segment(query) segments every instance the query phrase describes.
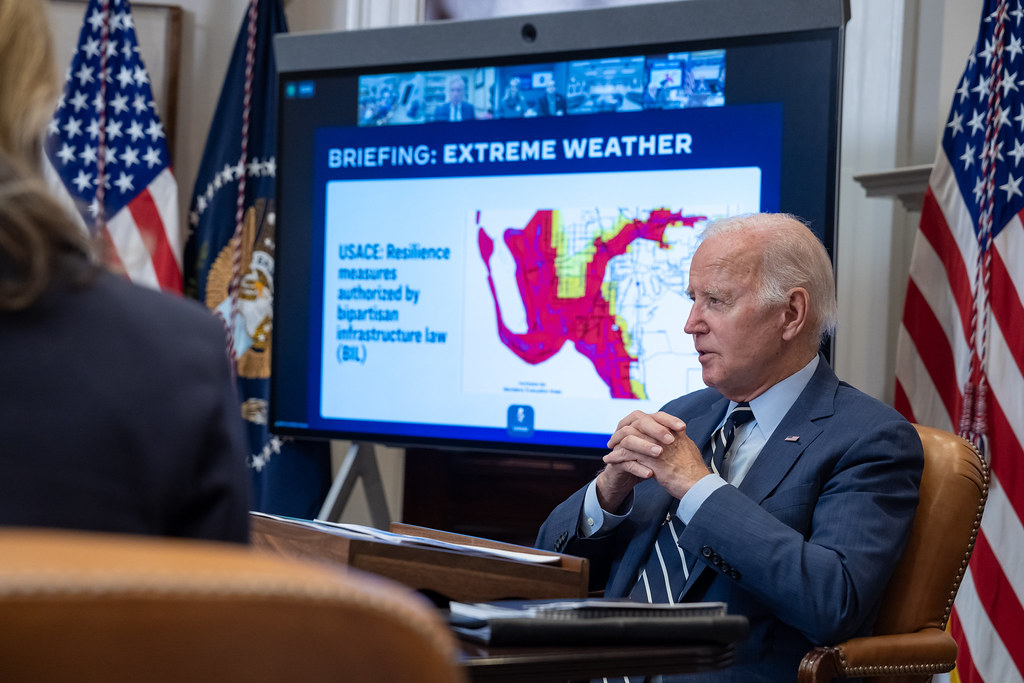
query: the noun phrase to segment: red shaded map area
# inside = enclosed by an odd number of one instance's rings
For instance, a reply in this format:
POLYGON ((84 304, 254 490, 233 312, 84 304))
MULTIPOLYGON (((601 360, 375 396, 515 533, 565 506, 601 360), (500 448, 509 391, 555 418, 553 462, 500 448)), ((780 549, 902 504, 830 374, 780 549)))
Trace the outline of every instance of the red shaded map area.
POLYGON ((683 216, 681 212, 658 209, 650 212, 648 219, 623 222, 610 238, 595 237, 592 243, 592 256, 587 264, 582 295, 574 298, 560 298, 556 258, 572 256, 558 251, 556 211, 538 210, 523 229, 509 228, 504 233, 503 238, 515 261, 517 286, 525 308, 527 328, 526 333, 512 333, 504 323, 491 271, 490 261, 494 250, 493 241, 481 227, 478 232, 479 249, 488 271, 488 281, 495 307, 499 336, 503 344, 523 360, 531 364, 540 364, 555 355, 567 341, 592 362, 598 374, 607 385, 613 398, 641 398, 642 389, 631 382, 629 368, 637 359, 629 354, 624 339, 625 321, 617 316, 602 292, 602 284, 609 261, 614 257, 625 253, 634 241, 640 239, 655 241, 662 248, 667 248, 663 234, 668 227, 680 225, 691 227, 706 216, 683 216))

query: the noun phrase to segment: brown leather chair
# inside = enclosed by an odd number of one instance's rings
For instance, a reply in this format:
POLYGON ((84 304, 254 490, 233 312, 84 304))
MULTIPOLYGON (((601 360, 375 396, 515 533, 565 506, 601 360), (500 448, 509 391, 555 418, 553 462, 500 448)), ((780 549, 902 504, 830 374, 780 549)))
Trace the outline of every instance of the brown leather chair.
POLYGON ((970 443, 949 432, 917 425, 924 449, 924 467, 920 491, 920 500, 908 545, 888 585, 872 636, 852 639, 836 645, 816 648, 803 657, 797 678, 800 683, 817 683, 839 678, 867 678, 884 681, 927 681, 932 674, 950 671, 955 664, 957 645, 945 629, 955 597, 972 553, 987 497, 988 474, 987 465, 970 443))
POLYGON ((410 681, 426 683, 460 683, 466 679, 458 664, 454 639, 436 610, 426 600, 400 584, 361 573, 278 556, 245 547, 208 542, 61 531, 0 529, 0 678, 6 681, 62 681, 149 682, 410 681))

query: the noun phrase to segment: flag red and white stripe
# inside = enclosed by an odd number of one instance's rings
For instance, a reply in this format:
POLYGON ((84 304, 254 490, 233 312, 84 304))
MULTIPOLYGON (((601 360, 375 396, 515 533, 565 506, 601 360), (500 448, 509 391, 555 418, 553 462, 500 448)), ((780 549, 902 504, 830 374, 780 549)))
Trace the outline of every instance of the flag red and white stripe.
POLYGON ((181 261, 182 243, 179 222, 177 184, 171 168, 165 134, 155 108, 149 76, 140 57, 129 0, 89 0, 76 51, 67 72, 65 89, 49 129, 46 150, 55 192, 67 201, 104 246, 104 258, 109 269, 122 273, 138 284, 180 293, 182 289, 181 261))
POLYGON ((959 433, 977 444, 990 465, 990 491, 975 549, 954 606, 949 627, 960 648, 954 680, 1000 682, 1024 681, 1024 432, 1024 227, 1024 12, 1020 0, 985 0, 978 37, 957 90, 927 190, 914 249, 897 354, 895 406, 910 420, 959 433))

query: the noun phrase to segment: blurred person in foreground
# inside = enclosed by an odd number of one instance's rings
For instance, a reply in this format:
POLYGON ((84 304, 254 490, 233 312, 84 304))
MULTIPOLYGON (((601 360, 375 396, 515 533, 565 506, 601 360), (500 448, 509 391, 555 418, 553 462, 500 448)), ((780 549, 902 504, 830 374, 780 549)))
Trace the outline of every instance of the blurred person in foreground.
POLYGON ((139 287, 98 267, 92 240, 47 189, 42 176, 42 138, 60 92, 44 0, 0 0, 0 340, 2 403, 0 414, 0 526, 55 527, 247 542, 249 496, 244 434, 227 355, 223 325, 195 302, 139 287))
POLYGON ((803 224, 787 214, 759 214, 725 219, 709 226, 691 262, 688 293, 694 304, 683 329, 693 336, 706 388, 678 398, 651 415, 636 410, 621 421, 609 442, 604 468, 593 481, 555 509, 540 529, 536 547, 590 558, 591 590, 603 589, 606 596, 653 602, 724 601, 730 613, 747 616, 751 635, 738 646, 735 666, 684 680, 795 681, 800 660, 812 647, 870 633, 884 589, 907 541, 914 516, 923 461, 922 445, 912 425, 888 406, 839 380, 819 351, 820 341, 835 330, 836 304, 831 262, 819 239, 803 224))

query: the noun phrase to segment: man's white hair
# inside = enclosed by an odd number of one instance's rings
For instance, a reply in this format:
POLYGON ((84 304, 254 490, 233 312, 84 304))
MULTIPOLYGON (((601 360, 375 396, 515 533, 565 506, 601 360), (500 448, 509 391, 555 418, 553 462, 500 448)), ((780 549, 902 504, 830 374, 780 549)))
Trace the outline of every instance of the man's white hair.
POLYGON ((763 236, 760 246, 761 254, 761 268, 757 291, 759 303, 764 307, 788 302, 788 292, 796 287, 803 287, 809 294, 811 316, 818 326, 819 341, 834 333, 838 318, 834 274, 831 260, 821 241, 801 219, 789 214, 758 213, 735 216, 715 221, 708 225, 701 239, 741 233, 761 232, 763 236))

